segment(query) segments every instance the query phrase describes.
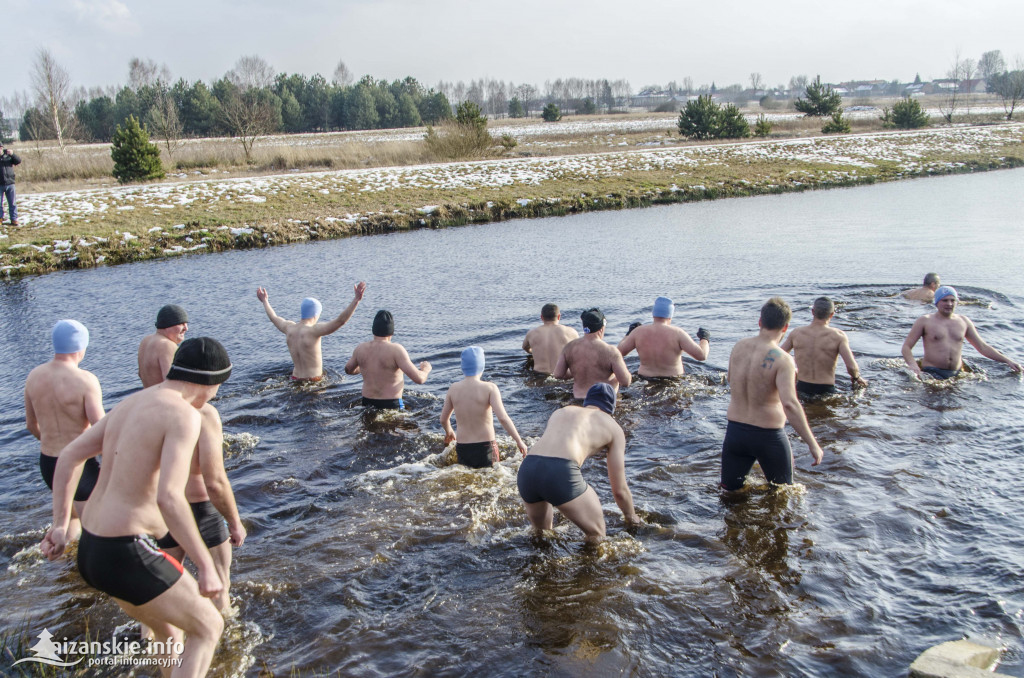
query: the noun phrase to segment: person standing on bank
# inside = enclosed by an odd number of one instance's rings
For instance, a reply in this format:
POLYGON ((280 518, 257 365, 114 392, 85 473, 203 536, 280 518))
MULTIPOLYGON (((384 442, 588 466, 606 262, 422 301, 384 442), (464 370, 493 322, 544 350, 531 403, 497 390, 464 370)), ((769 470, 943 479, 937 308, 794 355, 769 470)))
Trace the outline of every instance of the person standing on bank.
POLYGON ((0 188, 2 192, 0 196, 0 221, 2 221, 3 199, 6 198, 8 206, 11 225, 15 226, 19 225, 16 203, 15 186, 15 173, 12 167, 21 163, 21 158, 0 143, 0 188))

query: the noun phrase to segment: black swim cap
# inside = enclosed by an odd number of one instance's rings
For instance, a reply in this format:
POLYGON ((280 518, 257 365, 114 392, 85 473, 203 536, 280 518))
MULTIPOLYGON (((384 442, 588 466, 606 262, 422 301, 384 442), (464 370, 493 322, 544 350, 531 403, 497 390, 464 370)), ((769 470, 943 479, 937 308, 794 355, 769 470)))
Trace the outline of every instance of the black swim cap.
POLYGON ((201 337, 186 340, 179 346, 174 356, 171 367, 166 376, 166 380, 175 380, 208 386, 222 383, 228 379, 232 370, 232 365, 222 344, 213 338, 201 337))
POLYGON ((186 311, 179 305, 169 304, 162 307, 158 312, 156 323, 156 329, 164 329, 188 322, 188 317, 186 311))
POLYGON ((584 400, 583 407, 594 406, 599 408, 610 415, 613 414, 616 400, 616 393, 612 386, 608 383, 600 382, 590 387, 584 400))
POLYGON ((374 319, 372 327, 372 332, 374 336, 381 337, 386 337, 393 336, 394 332, 394 322, 392 314, 386 310, 379 310, 374 319))
POLYGON ((581 321, 586 333, 591 333, 596 332, 602 329, 605 325, 606 320, 602 311, 597 308, 591 308, 581 314, 581 321))

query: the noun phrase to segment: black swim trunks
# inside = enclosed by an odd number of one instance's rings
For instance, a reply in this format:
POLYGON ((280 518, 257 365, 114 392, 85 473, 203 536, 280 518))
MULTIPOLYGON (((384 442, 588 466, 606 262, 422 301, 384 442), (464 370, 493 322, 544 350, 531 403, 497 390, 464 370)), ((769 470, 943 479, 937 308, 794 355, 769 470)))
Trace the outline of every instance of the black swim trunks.
POLYGON ((466 443, 456 443, 456 450, 458 463, 474 468, 485 468, 490 467, 496 462, 500 460, 500 454, 496 441, 486 441, 488 442, 466 443))
POLYGON ((149 535, 138 535, 115 537, 102 537, 83 530, 79 542, 77 561, 79 572, 87 584, 113 597, 137 606, 142 605, 152 600, 173 586, 182 575, 183 569, 178 561, 158 548, 149 535))
POLYGON ((789 441, 783 429, 768 429, 729 420, 722 451, 721 488, 730 491, 740 489, 755 461, 759 464, 767 480, 776 484, 791 484, 793 471, 792 453, 789 441))
POLYGON ((528 454, 520 465, 517 477, 517 484, 520 495, 524 502, 531 503, 545 501, 557 507, 578 497, 584 493, 588 486, 582 477, 579 466, 572 460, 556 457, 551 457, 528 454))
POLYGON ((374 399, 363 396, 362 399, 362 405, 365 407, 372 407, 377 409, 394 410, 404 410, 404 402, 402 398, 390 399, 374 399))
POLYGON ((834 384, 821 384, 806 382, 797 380, 796 385, 796 390, 799 395, 811 397, 833 394, 838 392, 834 384))
MULTIPOLYGON (((198 502, 189 503, 201 536, 207 548, 213 548, 222 544, 229 540, 230 536, 224 519, 209 500, 198 502)), ((162 549, 176 548, 180 545, 169 532, 155 542, 162 549)))
MULTIPOLYGON (((84 464, 81 477, 73 501, 84 502, 88 499, 98 479, 100 464, 93 458, 88 458, 84 464)), ((39 463, 41 474, 48 488, 52 491, 53 479, 58 458, 40 453, 39 463)))
POLYGON ((960 375, 961 369, 953 370, 946 369, 930 366, 925 366, 921 368, 923 372, 925 372, 934 377, 940 380, 946 380, 960 375))

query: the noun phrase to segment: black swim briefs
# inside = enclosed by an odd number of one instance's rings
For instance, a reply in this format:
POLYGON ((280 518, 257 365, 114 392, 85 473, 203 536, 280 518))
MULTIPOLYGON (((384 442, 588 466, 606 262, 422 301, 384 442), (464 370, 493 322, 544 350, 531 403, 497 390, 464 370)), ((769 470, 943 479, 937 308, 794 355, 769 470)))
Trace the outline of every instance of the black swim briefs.
POLYGON ((834 384, 822 384, 806 382, 797 380, 796 385, 796 390, 798 394, 812 397, 833 394, 838 392, 834 384))
POLYGON ((102 537, 83 530, 80 538, 77 561, 79 572, 87 584, 113 597, 137 606, 142 605, 152 600, 173 586, 182 575, 183 569, 178 561, 158 548, 149 535, 138 535, 115 537, 102 537))
POLYGON ((721 487, 729 491, 741 489, 746 477, 755 461, 759 464, 767 480, 776 484, 791 484, 793 471, 791 446, 783 428, 769 429, 729 420, 722 451, 721 487))
POLYGON ((362 396, 362 405, 365 407, 372 407, 377 409, 394 410, 404 410, 404 403, 402 398, 390 399, 375 399, 362 396))
POLYGON ((500 454, 496 441, 486 441, 488 442, 466 443, 456 443, 456 450, 458 463, 474 468, 484 468, 492 466, 494 463, 500 460, 500 454))
POLYGON ((960 375, 961 369, 953 370, 946 369, 930 366, 925 366, 921 368, 923 372, 925 372, 934 377, 940 380, 946 380, 960 375))
MULTIPOLYGON (((84 464, 81 476, 74 497, 74 501, 83 502, 88 499, 98 479, 100 466, 95 458, 88 458, 84 464)), ((40 470, 47 487, 52 491, 53 479, 58 458, 40 453, 39 463, 40 470)))
POLYGON ((521 497, 525 503, 547 502, 557 507, 578 497, 584 493, 588 486, 582 477, 579 466, 573 461, 569 459, 528 454, 520 465, 517 477, 517 485, 521 497))
MULTIPOLYGON (((229 540, 230 536, 224 519, 209 500, 198 502, 189 503, 201 536, 207 548, 213 548, 222 544, 229 540)), ((169 532, 155 542, 162 549, 176 548, 180 545, 169 532)))

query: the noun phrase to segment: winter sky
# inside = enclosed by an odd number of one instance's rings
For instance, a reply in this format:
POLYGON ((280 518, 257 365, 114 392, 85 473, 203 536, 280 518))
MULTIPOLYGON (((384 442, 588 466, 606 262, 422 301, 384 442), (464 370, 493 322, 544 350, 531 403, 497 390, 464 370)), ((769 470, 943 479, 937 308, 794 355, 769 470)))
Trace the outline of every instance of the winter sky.
POLYGON ((854 2, 819 0, 405 0, 121 0, 4 0, 4 78, 0 97, 29 89, 30 71, 39 48, 48 48, 78 87, 125 85, 129 60, 135 57, 167 65, 172 77, 211 82, 225 74, 242 55, 260 55, 278 72, 332 75, 340 58, 357 78, 365 74, 390 80, 411 75, 426 85, 485 77, 544 87, 544 81, 567 77, 627 79, 634 88, 692 77, 694 84, 749 85, 751 72, 760 72, 768 86, 789 82, 790 76, 805 74, 833 82, 852 79, 912 80, 918 72, 924 80, 943 77, 957 54, 977 60, 984 51, 999 49, 1010 66, 1018 56, 1024 57, 1024 0, 861 0, 854 2))

